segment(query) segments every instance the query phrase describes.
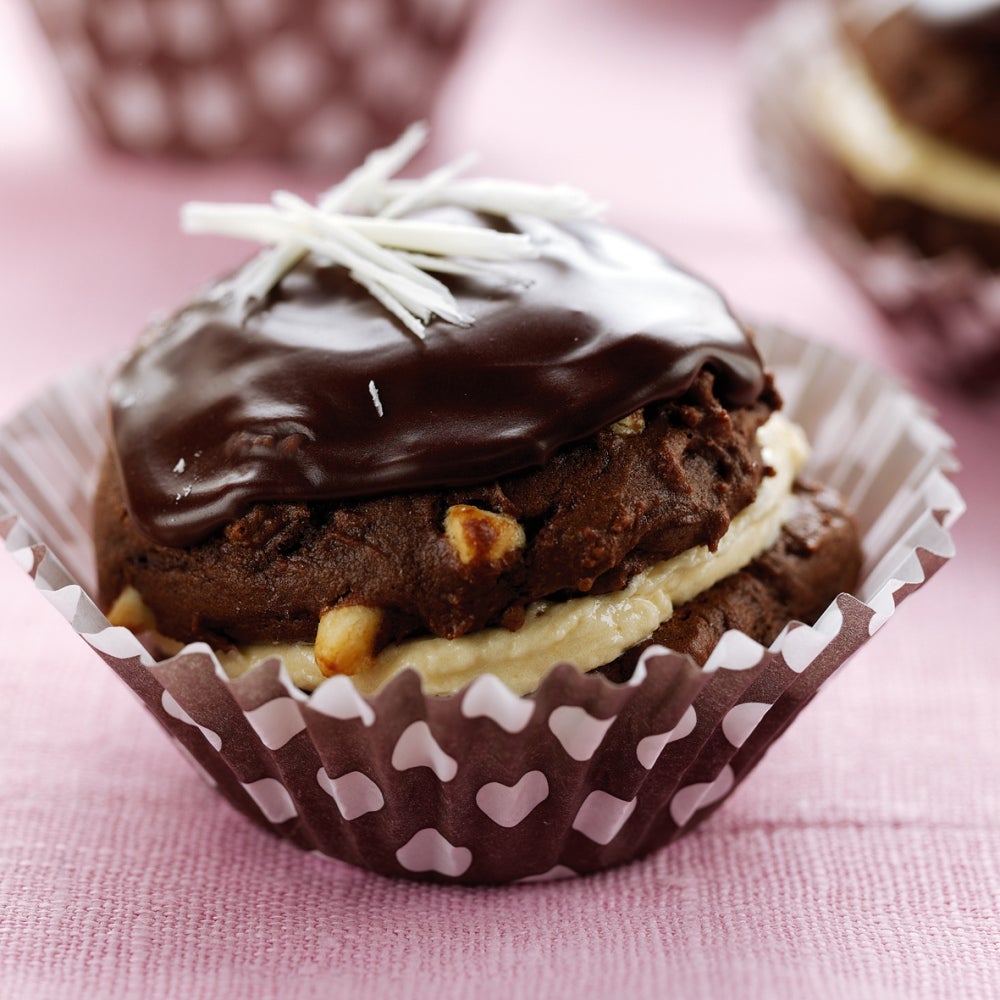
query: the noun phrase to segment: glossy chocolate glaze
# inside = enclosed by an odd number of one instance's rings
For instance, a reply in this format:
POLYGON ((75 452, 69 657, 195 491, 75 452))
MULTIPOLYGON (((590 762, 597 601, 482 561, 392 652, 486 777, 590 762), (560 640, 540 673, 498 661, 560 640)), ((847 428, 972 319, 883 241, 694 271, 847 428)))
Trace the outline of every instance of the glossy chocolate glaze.
POLYGON ((341 271, 304 261, 255 309, 241 299, 239 274, 181 311, 131 356, 111 388, 111 405, 115 447, 129 511, 140 528, 161 544, 180 547, 193 544, 260 501, 323 500, 473 484, 541 464, 559 447, 586 437, 642 406, 681 394, 706 364, 716 372, 721 397, 733 406, 752 402, 764 386, 760 358, 716 291, 667 262, 649 247, 599 222, 558 226, 531 217, 512 228, 527 232, 542 246, 540 258, 495 266, 495 277, 450 281, 461 309, 476 318, 468 329, 435 320, 420 342, 341 271))

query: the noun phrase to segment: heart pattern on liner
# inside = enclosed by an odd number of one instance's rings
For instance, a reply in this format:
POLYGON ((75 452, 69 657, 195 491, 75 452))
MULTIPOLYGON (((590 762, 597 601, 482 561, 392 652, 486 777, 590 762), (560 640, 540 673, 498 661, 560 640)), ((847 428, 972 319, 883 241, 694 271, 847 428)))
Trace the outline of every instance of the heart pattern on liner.
POLYGON ((322 767, 317 774, 317 782, 335 801, 340 812, 345 820, 353 820, 368 813, 380 810, 384 806, 385 801, 381 791, 372 779, 358 771, 350 772, 335 779, 330 778, 322 767))
POLYGON ((591 759, 614 721, 614 717, 603 719, 596 718, 581 708, 574 706, 560 706, 551 713, 548 722, 548 726, 568 755, 577 761, 586 761, 591 759))
POLYGON ((516 784, 508 786, 494 781, 485 785, 476 793, 476 802, 479 808, 496 823, 502 827, 509 828, 516 826, 530 814, 549 794, 548 782, 543 772, 537 770, 526 773, 516 784))
POLYGON ((453 845, 435 828, 426 828, 419 831, 396 852, 396 858, 401 866, 408 872, 417 873, 429 872, 448 877, 455 878, 464 874, 468 869, 472 861, 472 852, 467 848, 453 845))

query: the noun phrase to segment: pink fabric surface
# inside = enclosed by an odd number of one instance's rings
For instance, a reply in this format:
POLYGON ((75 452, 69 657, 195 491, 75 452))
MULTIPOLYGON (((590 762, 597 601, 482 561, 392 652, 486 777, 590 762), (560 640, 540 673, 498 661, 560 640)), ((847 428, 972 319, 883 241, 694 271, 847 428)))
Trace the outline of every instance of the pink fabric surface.
MULTIPOLYGON (((911 600, 775 746, 737 794, 696 833, 644 861, 588 879, 494 890, 459 890, 389 881, 296 850, 258 831, 203 785, 125 688, 77 638, 5 555, 0 561, 0 995, 15 997, 607 996, 988 997, 1000 992, 1000 686, 994 612, 1000 602, 997 434, 1000 410, 918 382, 915 389, 937 406, 964 465, 956 480, 970 507, 954 532, 959 556, 911 600)), ((852 291, 790 222, 754 172, 746 141, 732 4, 629 3, 513 0, 491 8, 443 106, 434 160, 474 146, 484 152, 484 169, 529 178, 573 180, 611 203, 610 217, 649 236, 722 285, 746 312, 786 323, 908 374, 909 361, 852 291)), ((8 416, 59 371, 128 347, 149 314, 172 305, 210 274, 240 258, 242 247, 178 234, 176 209, 186 198, 263 196, 279 183, 311 192, 326 179, 290 177, 274 168, 195 169, 101 157, 66 126, 66 110, 29 20, 7 9, 0 13, 1 126, 12 139, 0 149, 0 272, 4 289, 0 418, 8 416)))

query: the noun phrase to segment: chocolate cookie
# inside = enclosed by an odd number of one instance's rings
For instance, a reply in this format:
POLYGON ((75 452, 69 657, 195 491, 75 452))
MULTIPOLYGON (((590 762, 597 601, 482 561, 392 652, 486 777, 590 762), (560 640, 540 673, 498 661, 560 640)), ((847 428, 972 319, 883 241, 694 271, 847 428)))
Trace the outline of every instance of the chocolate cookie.
MULTIPOLYGON (((892 172, 875 180, 840 150, 828 148, 823 168, 830 176, 830 198, 858 231, 872 243, 888 237, 901 240, 927 258, 960 249, 991 267, 1000 266, 1000 222, 996 208, 988 209, 971 194, 992 165, 1000 178, 1000 4, 987 0, 977 4, 905 3, 891 8, 866 0, 838 4, 840 38, 846 60, 855 62, 873 101, 881 101, 904 129, 913 129, 903 141, 921 144, 916 153, 886 152, 863 153, 881 158, 883 163, 900 163, 900 157, 925 155, 925 143, 934 144, 933 155, 943 152, 979 172, 978 178, 957 178, 949 190, 943 190, 944 168, 927 163, 923 175, 937 174, 937 184, 905 182, 898 186, 892 172)), ((840 114, 856 118, 869 112, 855 109, 840 114)), ((860 131, 849 142, 865 144, 860 131)))
POLYGON ((598 593, 623 587, 635 572, 698 545, 715 546, 736 513, 754 499, 763 471, 754 435, 774 406, 774 395, 729 413, 715 396, 713 373, 704 370, 680 399, 649 405, 631 420, 559 449, 544 466, 464 489, 394 493, 385 497, 305 503, 258 503, 201 542, 185 549, 157 544, 144 535, 128 515, 115 464, 106 462, 97 496, 97 535, 101 543, 100 593, 108 604, 128 585, 136 588, 154 613, 159 630, 176 639, 226 645, 268 641, 311 642, 323 612, 343 604, 376 607, 386 612, 380 642, 422 632, 453 638, 492 624, 518 625, 528 603, 546 597, 598 593))
MULTIPOLYGON (((541 253, 483 276, 448 280, 466 327, 435 320, 416 338, 341 270, 305 257, 259 302, 242 293, 246 271, 211 289, 151 334, 118 375, 111 392, 114 437, 95 504, 100 596, 112 619, 181 642, 204 640, 237 656, 244 647, 308 651, 310 687, 332 672, 377 677, 387 655, 435 637, 456 644, 496 633, 534 636, 560 606, 594 617, 589 601, 607 597, 608 652, 586 649, 598 667, 630 645, 635 613, 611 606, 649 577, 677 564, 677 594, 710 586, 766 549, 780 528, 782 498, 804 456, 796 434, 775 423, 780 400, 746 332, 715 292, 636 240, 596 222, 557 225, 528 217, 512 223, 458 212, 461 223, 530 237, 541 253)), ((850 548, 837 579, 807 576, 811 607, 823 605, 856 575, 856 539, 839 536, 828 544, 850 548)), ((633 638, 646 639, 662 619, 658 615, 633 638)), ((643 599, 649 607, 671 600, 665 594, 643 599)))
POLYGON ((792 511, 774 545, 745 568, 729 576, 675 610, 673 616, 653 633, 647 643, 632 649, 600 671, 613 680, 627 681, 643 648, 654 643, 689 654, 703 666, 720 637, 729 629, 740 630, 765 646, 772 642, 790 620, 814 622, 830 602, 831 595, 851 590, 858 578, 861 567, 858 528, 837 493, 827 488, 799 483, 794 491, 792 511))
POLYGON ((1000 225, 940 210, 905 196, 883 192, 875 193, 862 184, 834 157, 827 156, 824 168, 830 179, 830 197, 835 200, 836 208, 866 240, 874 243, 884 239, 902 240, 925 258, 934 258, 959 249, 991 268, 1000 267, 1000 225))
POLYGON ((848 47, 856 53, 883 96, 901 119, 970 153, 1000 162, 1000 2, 984 0, 978 3, 919 2, 901 3, 885 15, 886 5, 866 0, 851 0, 840 5, 841 24, 848 47))

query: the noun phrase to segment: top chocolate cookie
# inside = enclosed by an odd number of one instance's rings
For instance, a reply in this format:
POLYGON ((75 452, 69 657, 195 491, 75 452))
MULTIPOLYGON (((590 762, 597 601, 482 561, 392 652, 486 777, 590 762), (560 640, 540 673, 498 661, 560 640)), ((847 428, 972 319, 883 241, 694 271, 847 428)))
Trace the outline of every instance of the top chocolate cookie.
MULTIPOLYGON (((190 546, 261 501, 324 500, 472 484, 541 465, 560 446, 582 439, 645 406, 682 395, 705 367, 714 371, 718 397, 734 406, 754 402, 765 385, 759 356, 720 295, 640 242, 598 222, 555 223, 525 216, 503 227, 530 237, 540 256, 498 265, 482 278, 458 277, 448 282, 470 326, 431 321, 423 339, 412 335, 341 269, 304 259, 259 302, 247 298, 240 273, 179 312, 128 361, 112 387, 112 418, 117 458, 130 515, 157 543, 190 546)), ((461 222, 496 228, 501 221, 462 213, 461 222)))
POLYGON ((903 120, 972 154, 1000 160, 1000 2, 993 0, 896 0, 888 3, 875 0, 847 0, 840 6, 842 27, 869 74, 897 115, 903 120))

